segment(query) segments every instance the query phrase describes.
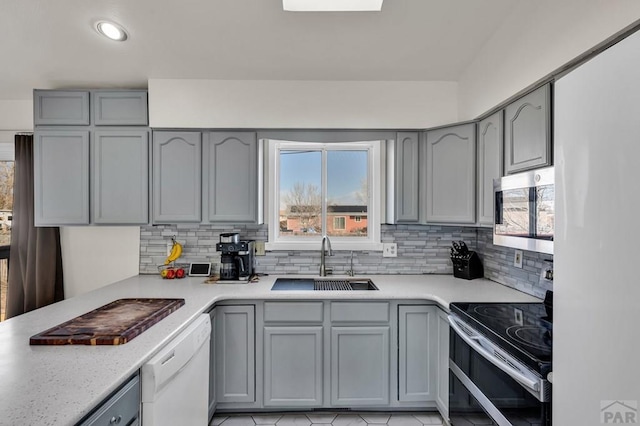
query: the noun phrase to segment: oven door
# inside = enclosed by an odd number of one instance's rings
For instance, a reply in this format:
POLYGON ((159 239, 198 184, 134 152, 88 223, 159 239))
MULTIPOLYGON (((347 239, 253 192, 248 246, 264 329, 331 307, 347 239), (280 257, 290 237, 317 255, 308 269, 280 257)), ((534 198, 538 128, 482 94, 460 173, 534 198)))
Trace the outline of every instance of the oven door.
POLYGON ((451 316, 450 351, 450 381, 449 412, 451 424, 455 426, 482 424, 505 426, 533 425, 540 426, 551 426, 550 392, 548 383, 531 371, 527 371, 520 367, 513 368, 500 359, 490 359, 495 350, 480 338, 469 337, 468 331, 455 316, 451 316))

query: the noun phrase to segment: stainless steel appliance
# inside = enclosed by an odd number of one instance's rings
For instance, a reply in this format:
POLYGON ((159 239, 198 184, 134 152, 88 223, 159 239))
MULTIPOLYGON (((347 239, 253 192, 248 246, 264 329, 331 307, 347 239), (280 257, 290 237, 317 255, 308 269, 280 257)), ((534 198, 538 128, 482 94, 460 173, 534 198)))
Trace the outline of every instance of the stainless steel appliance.
POLYGON ((524 425, 551 426, 551 385, 546 377, 552 370, 551 358, 552 348, 552 309, 541 303, 506 304, 502 303, 452 303, 449 319, 451 327, 450 340, 450 382, 449 409, 450 421, 453 426, 476 424, 489 424, 501 426, 524 425))
POLYGON ((216 250, 221 252, 220 279, 232 281, 249 281, 250 277, 254 274, 254 264, 255 242, 250 240, 245 241, 231 242, 220 242, 216 244, 216 250))
POLYGON ((553 254, 553 244, 555 221, 555 202, 554 167, 549 167, 503 177, 494 181, 494 194, 495 202, 493 243, 498 245, 545 253, 553 254))

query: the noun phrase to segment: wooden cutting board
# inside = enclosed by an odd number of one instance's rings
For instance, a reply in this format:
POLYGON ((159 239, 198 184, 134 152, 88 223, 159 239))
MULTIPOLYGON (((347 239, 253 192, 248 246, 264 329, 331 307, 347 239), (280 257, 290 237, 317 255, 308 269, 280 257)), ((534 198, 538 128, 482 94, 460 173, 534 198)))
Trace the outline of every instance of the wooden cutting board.
POLYGON ((126 343, 140 334, 185 304, 185 299, 179 299, 129 298, 131 299, 119 299, 35 335, 30 338, 30 345, 118 345, 126 343))

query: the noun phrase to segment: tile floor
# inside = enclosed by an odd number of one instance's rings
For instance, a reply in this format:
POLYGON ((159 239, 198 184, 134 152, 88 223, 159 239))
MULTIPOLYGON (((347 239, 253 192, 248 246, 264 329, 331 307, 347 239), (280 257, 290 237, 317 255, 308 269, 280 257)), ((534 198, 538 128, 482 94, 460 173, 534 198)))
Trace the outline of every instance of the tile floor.
POLYGON ((252 415, 248 414, 228 415, 218 415, 213 418, 209 426, 271 426, 275 425, 280 426, 365 426, 369 425, 378 426, 386 425, 393 426, 406 426, 443 425, 443 421, 440 415, 434 412, 415 413, 403 412, 388 413, 374 412, 342 412, 336 413, 324 412, 296 413, 277 414, 267 413, 252 415))

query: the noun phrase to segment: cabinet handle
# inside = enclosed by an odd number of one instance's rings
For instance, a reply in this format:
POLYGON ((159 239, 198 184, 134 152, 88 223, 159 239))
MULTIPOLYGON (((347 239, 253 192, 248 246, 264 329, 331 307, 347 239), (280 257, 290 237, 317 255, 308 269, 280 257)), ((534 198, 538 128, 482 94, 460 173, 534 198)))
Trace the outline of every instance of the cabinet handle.
POLYGON ((110 420, 109 424, 119 424, 121 422, 122 418, 121 414, 116 417, 117 416, 113 416, 110 420))

